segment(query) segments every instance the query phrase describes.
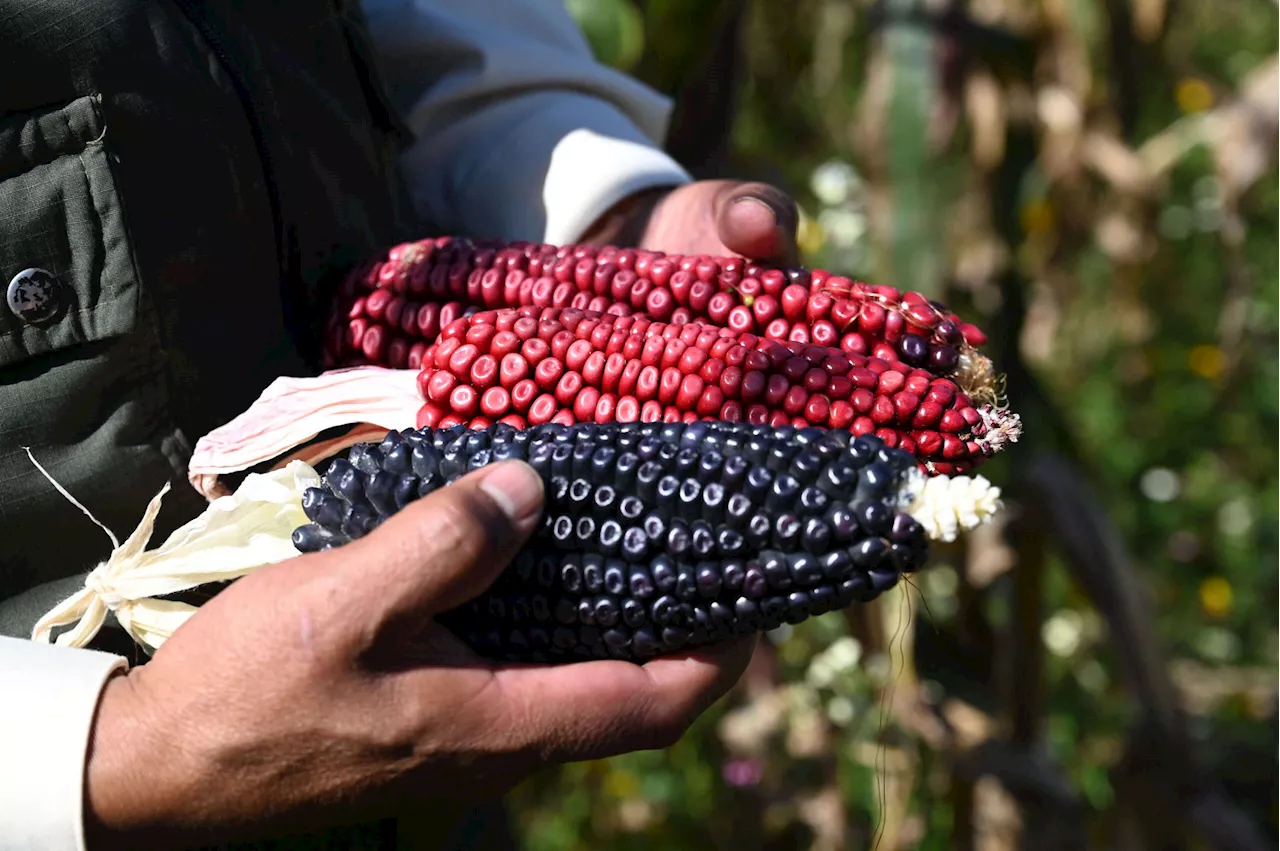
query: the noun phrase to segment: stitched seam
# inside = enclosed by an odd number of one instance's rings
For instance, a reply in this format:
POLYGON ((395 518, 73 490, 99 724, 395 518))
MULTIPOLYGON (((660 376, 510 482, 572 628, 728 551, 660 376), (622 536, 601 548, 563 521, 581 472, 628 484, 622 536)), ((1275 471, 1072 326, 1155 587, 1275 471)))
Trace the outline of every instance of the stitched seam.
POLYGON ((65 156, 79 155, 96 140, 83 141, 69 121, 69 113, 72 106, 87 98, 94 104, 92 108, 94 117, 103 126, 99 139, 107 132, 101 114, 96 107, 102 95, 96 94, 73 99, 55 106, 50 106, 0 119, 0 125, 19 125, 38 124, 46 119, 53 120, 52 113, 58 112, 69 132, 69 144, 57 146, 46 145, 45 157, 30 157, 20 154, 0 159, 0 181, 16 178, 37 168, 48 165, 65 156))

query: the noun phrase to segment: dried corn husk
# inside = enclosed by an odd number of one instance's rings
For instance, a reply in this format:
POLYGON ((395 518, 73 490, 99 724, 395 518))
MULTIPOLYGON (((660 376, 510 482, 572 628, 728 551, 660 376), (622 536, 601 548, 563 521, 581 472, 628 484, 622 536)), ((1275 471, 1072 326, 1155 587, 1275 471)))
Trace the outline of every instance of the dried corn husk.
POLYGON ((422 399, 417 388, 418 370, 396 370, 378 367, 361 367, 328 371, 316 377, 300 378, 287 377, 276 379, 244 413, 198 440, 187 473, 192 486, 211 500, 229 493, 220 476, 241 471, 275 460, 277 468, 298 459, 313 465, 363 440, 379 440, 389 431, 414 427, 422 399), (343 437, 314 444, 307 443, 326 430, 345 426, 352 427, 343 437))
POLYGON ((57 636, 56 644, 83 648, 96 637, 110 611, 135 642, 153 652, 197 609, 189 604, 160 598, 203 585, 236 579, 261 567, 297 556, 291 537, 295 528, 308 522, 300 503, 305 488, 319 485, 320 476, 310 465, 298 460, 267 474, 250 474, 234 493, 214 500, 202 514, 175 531, 158 548, 147 550, 168 482, 151 501, 139 525, 123 543, 47 473, 31 455, 32 460, 60 492, 106 532, 114 548, 108 559, 89 572, 84 588, 48 612, 33 628, 32 641, 49 643, 56 628, 71 627, 57 636))

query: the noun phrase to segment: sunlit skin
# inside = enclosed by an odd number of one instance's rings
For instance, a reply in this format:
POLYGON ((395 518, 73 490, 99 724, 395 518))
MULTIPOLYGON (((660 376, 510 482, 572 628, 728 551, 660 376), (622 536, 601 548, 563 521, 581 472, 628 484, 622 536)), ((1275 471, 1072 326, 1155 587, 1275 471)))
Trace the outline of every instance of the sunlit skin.
POLYGON ((779 264, 798 263, 798 212, 794 201, 779 189, 762 183, 722 180, 698 181, 672 189, 658 189, 632 196, 605 215, 584 235, 583 242, 634 246, 672 254, 739 255, 754 260, 779 264))

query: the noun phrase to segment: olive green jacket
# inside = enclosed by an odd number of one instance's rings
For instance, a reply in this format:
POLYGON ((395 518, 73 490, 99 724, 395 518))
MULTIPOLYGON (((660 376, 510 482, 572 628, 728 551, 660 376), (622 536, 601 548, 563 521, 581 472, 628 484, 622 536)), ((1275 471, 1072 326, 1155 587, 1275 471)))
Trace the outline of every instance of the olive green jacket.
MULTIPOLYGON (((24 447, 122 540, 137 524, 148 502, 167 480, 175 483, 155 534, 160 539, 204 507, 195 491, 182 485, 193 440, 242 411, 275 377, 312 372, 333 273, 360 256, 411 233, 395 164, 403 137, 378 83, 356 7, 332 2, 149 2, 94 0, 90 2, 0 3, 0 284, 8 286, 0 316, 0 526, 0 631, 19 636, 111 549, 107 537, 39 475, 24 447)), ((394 828, 387 824, 325 835, 329 847, 393 847, 394 828)), ((118 631, 106 631, 102 645, 120 644, 118 631)))
POLYGON ((203 509, 202 499, 184 483, 192 442, 245 409, 275 377, 313 372, 333 274, 351 262, 414 232, 395 162, 406 137, 379 86, 356 3, 88 0, 46 3, 0 2, 0 242, 0 287, 8 286, 0 317, 0 595, 0 633, 23 634, 79 577, 111 551, 108 538, 39 474, 23 447, 122 540, 138 523, 148 502, 167 480, 177 485, 165 500, 155 541, 203 509))

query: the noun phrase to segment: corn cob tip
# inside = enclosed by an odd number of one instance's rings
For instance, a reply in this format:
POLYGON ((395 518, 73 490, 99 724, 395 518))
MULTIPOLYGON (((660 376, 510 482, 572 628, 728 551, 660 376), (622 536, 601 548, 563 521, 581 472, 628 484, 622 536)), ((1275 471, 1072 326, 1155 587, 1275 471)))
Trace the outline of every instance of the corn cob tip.
POLYGON ((972 346, 966 344, 959 347, 959 353, 955 367, 950 376, 960 388, 966 394, 977 404, 994 403, 1000 399, 1002 393, 1003 377, 997 373, 994 364, 988 357, 972 346))
POLYGON ((955 541, 960 533, 970 531, 987 522, 1004 507, 1000 497, 1002 491, 983 476, 928 476, 916 469, 909 477, 902 489, 904 509, 919 522, 930 539, 951 542, 955 541))
POLYGON ((979 408, 978 412, 985 427, 985 433, 980 441, 985 451, 990 454, 1000 451, 1008 444, 1018 442, 1022 432, 1023 425, 1019 415, 1007 409, 988 404, 979 408))

